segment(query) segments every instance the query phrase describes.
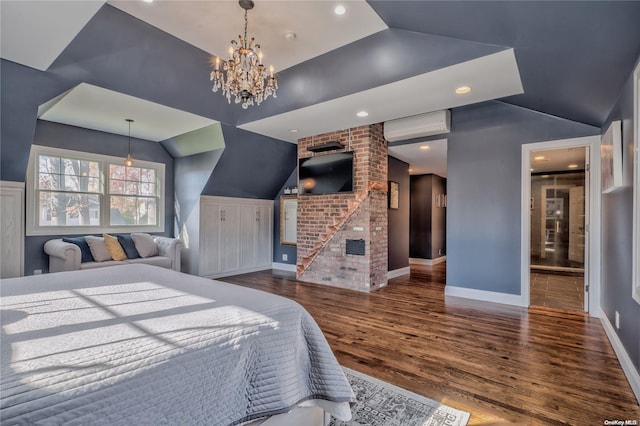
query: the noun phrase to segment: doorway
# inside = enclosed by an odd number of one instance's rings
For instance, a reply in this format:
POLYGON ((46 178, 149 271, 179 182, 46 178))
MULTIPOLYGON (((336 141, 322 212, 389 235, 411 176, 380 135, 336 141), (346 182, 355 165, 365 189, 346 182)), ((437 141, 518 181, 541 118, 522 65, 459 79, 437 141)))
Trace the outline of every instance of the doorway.
POLYGON ((599 279, 599 250, 595 249, 599 244, 599 200, 597 196, 600 186, 599 167, 593 167, 593 157, 598 155, 599 137, 587 137, 567 140, 545 142, 523 145, 522 270, 522 295, 526 305, 547 307, 573 311, 585 311, 598 317, 599 279))
POLYGON ((530 253, 530 305, 577 311, 585 310, 585 290, 586 286, 584 273, 585 255, 585 245, 586 205, 585 188, 588 184, 588 147, 574 147, 532 152, 530 156, 531 172, 530 253))

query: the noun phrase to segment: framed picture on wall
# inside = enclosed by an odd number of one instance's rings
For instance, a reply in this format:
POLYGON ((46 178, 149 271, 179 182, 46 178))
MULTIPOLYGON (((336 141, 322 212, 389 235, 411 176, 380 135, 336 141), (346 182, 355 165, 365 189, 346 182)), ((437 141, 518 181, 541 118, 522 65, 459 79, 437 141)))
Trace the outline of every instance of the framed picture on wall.
POLYGON ((622 165, 621 128, 621 120, 613 121, 603 136, 601 142, 601 171, 602 193, 608 193, 615 191, 623 186, 622 165))
POLYGON ((388 183, 388 205, 389 209, 399 209, 399 186, 398 182, 390 181, 388 183))

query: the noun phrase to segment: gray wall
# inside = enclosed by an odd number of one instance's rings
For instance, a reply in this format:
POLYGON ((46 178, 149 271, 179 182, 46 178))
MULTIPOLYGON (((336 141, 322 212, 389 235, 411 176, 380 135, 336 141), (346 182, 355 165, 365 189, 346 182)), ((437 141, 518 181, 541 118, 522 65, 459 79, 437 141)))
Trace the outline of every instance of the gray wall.
POLYGON ((600 134, 601 129, 495 101, 482 103, 454 109, 452 113, 452 131, 448 137, 447 174, 447 285, 512 294, 520 294, 520 253, 521 145, 528 143, 600 134))
POLYGON ((388 209, 388 270, 391 271, 407 267, 409 266, 409 233, 410 185, 409 164, 390 156, 388 158, 388 180, 399 183, 399 209, 388 209))
MULTIPOLYGON (((37 120, 33 144, 107 155, 126 157, 128 142, 128 137, 45 121, 37 120)), ((162 163, 166 164, 165 171, 165 230, 164 235, 173 236, 174 210, 173 159, 159 143, 131 138, 131 151, 134 159, 162 163)), ((63 237, 50 235, 48 236, 34 236, 25 238, 25 275, 32 275, 35 269, 40 269, 48 273, 48 257, 43 250, 43 246, 46 240, 63 237)))
POLYGON ((296 166, 297 156, 297 145, 268 137, 237 128, 233 126, 222 124, 225 143, 225 148, 202 193, 206 195, 266 199, 273 200, 296 166))
POLYGON ((616 332, 637 370, 640 371, 640 309, 640 305, 632 299, 632 243, 633 215, 633 186, 640 182, 633 182, 633 128, 634 124, 633 111, 633 83, 631 75, 627 81, 602 131, 604 133, 612 120, 622 120, 622 137, 623 169, 625 185, 622 189, 602 196, 602 273, 601 306, 611 324, 615 324, 615 311, 620 313, 620 328, 616 332))

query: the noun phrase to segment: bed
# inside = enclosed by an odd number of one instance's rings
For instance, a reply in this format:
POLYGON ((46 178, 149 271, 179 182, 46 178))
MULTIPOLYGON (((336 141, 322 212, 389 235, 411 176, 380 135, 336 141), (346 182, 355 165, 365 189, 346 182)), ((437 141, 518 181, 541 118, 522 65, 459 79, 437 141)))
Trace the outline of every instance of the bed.
POLYGON ((340 420, 350 420, 349 404, 354 398, 351 388, 317 324, 305 309, 295 302, 272 294, 146 265, 136 264, 2 280, 0 286, 2 323, 1 346, 1 387, 0 416, 3 424, 196 425, 297 424, 286 419, 306 410, 322 410, 325 423, 329 413, 340 420))

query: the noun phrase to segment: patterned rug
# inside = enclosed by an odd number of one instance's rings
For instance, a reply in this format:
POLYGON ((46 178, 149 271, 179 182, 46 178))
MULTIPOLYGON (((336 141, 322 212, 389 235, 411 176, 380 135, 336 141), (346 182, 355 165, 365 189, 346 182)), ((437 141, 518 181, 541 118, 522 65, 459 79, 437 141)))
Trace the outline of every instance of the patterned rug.
POLYGON ((343 367, 358 401, 351 408, 353 419, 348 422, 339 421, 334 418, 331 419, 330 426, 441 426, 466 426, 471 414, 441 404, 435 401, 350 369, 343 367))

